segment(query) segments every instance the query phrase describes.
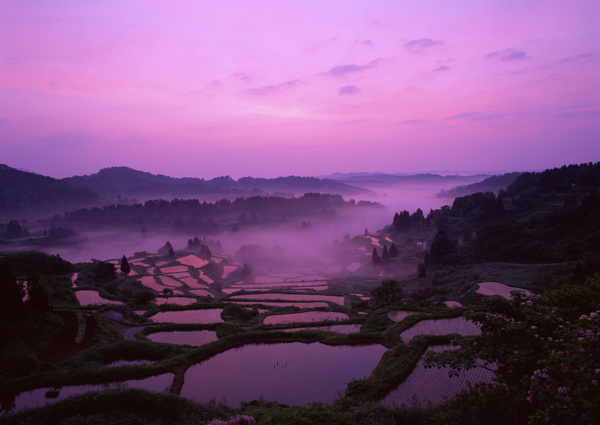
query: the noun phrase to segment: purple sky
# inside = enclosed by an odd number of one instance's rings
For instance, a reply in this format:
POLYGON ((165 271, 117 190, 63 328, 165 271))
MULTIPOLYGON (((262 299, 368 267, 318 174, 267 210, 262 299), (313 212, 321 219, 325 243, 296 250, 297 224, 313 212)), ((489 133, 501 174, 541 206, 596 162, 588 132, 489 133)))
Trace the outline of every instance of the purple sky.
POLYGON ((342 171, 416 172, 426 170, 523 170, 600 160, 600 0, 492 0, 246 1, 14 1, 0 0, 0 162, 56 177, 93 173, 106 166, 119 165, 180 177, 311 175, 342 171))

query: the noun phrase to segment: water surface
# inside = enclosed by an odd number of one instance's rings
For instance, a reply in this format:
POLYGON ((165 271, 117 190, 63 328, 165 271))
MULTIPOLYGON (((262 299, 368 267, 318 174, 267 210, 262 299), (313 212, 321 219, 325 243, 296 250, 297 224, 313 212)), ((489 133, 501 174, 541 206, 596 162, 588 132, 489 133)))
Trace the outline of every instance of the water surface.
POLYGON ((199 402, 206 402, 214 398, 218 400, 225 399, 228 405, 236 406, 242 401, 249 401, 263 396, 268 400, 273 400, 292 405, 299 405, 315 401, 332 402, 337 398, 336 392, 344 390, 347 382, 354 378, 361 378, 369 376, 380 360, 386 348, 380 345, 358 346, 329 346, 319 343, 308 344, 298 343, 284 343, 286 344, 248 345, 222 353, 202 363, 192 366, 186 373, 181 395, 199 402))

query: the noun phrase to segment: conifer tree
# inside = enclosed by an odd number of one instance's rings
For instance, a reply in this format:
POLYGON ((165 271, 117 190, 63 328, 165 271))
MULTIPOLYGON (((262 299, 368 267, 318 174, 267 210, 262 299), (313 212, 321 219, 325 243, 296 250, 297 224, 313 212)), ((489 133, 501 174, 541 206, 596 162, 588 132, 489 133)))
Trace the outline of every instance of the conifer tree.
POLYGON ((393 243, 392 243, 390 248, 388 252, 388 256, 391 258, 396 258, 396 257, 398 254, 398 250, 395 244, 393 243))
POLYGON ((375 264, 379 264, 381 263, 381 259, 378 254, 376 249, 374 246, 372 256, 372 263, 375 264))
POLYGON ((388 250, 386 245, 384 245, 381 259, 382 259, 383 262, 385 262, 389 259, 389 255, 388 250))
POLYGON ((131 272, 131 268, 125 255, 124 254, 121 260, 121 272, 126 275, 127 275, 131 272))

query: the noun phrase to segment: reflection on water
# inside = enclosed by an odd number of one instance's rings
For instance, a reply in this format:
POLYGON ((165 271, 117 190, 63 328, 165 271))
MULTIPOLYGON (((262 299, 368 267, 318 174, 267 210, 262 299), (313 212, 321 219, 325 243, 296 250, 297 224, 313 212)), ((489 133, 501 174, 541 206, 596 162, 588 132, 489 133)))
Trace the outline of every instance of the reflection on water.
POLYGON ((414 336, 421 335, 442 335, 456 333, 465 336, 479 335, 481 332, 480 328, 477 324, 462 317, 457 318, 420 321, 410 328, 401 333, 400 337, 404 343, 409 343, 414 336))
POLYGON ((279 324, 305 322, 314 322, 330 320, 330 321, 347 320, 349 317, 346 313, 318 311, 311 311, 309 312, 295 313, 267 316, 262 323, 266 324, 279 324))
POLYGON ((185 323, 206 324, 223 322, 221 315, 222 309, 206 309, 202 310, 190 310, 180 311, 160 312, 150 317, 154 322, 161 323, 185 323))
POLYGON ((264 396, 268 400, 275 400, 287 404, 298 405, 316 401, 331 402, 336 399, 336 391, 343 391, 346 383, 352 379, 369 376, 380 360, 386 348, 380 345, 358 346, 329 346, 322 344, 285 343, 287 344, 249 345, 222 353, 204 362, 191 367, 186 373, 181 395, 199 402, 206 402, 214 398, 218 400, 225 399, 228 404, 234 405, 264 396))
POLYGON ((67 386, 60 388, 41 388, 21 393, 15 398, 14 405, 14 410, 19 411, 28 408, 33 408, 42 406, 52 402, 61 400, 71 396, 93 391, 102 391, 107 389, 124 388, 139 388, 157 392, 169 389, 173 381, 174 374, 169 373, 138 380, 133 380, 96 385, 67 386))

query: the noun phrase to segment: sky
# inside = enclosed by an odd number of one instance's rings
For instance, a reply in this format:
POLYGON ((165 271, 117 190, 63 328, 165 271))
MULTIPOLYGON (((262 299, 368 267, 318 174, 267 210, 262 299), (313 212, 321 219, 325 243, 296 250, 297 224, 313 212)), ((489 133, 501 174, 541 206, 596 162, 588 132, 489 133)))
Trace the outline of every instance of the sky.
POLYGON ((94 173, 103 167, 122 166, 178 177, 256 176, 319 175, 335 172, 383 172, 536 170, 568 164, 600 161, 600 0, 374 0, 132 1, 122 0, 84 1, 0 0, 0 163, 59 178, 94 173))

